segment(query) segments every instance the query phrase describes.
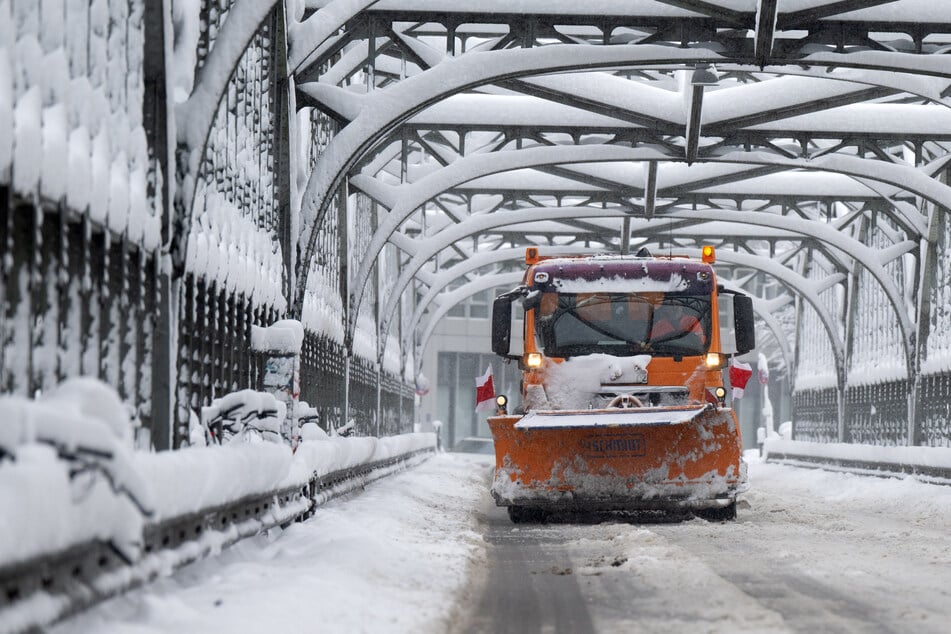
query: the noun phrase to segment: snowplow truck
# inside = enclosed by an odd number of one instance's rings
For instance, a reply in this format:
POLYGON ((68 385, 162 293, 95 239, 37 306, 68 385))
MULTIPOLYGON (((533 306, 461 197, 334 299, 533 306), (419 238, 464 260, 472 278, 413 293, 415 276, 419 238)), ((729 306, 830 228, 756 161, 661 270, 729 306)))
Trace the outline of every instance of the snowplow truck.
POLYGON ((653 257, 643 249, 635 255, 541 256, 536 248, 526 249, 527 270, 520 286, 494 299, 491 344, 496 355, 518 361, 522 374, 522 404, 509 415, 504 395, 498 399, 498 412, 487 420, 495 441, 496 467, 491 491, 498 505, 507 507, 512 522, 540 521, 552 512, 653 511, 687 513, 713 520, 730 520, 736 517, 736 496, 747 487, 740 429, 734 411, 728 404, 723 372, 731 357, 755 348, 751 297, 719 287, 714 270, 715 249, 704 245, 701 261, 680 257, 653 257), (512 351, 513 329, 521 327, 521 350, 512 351))

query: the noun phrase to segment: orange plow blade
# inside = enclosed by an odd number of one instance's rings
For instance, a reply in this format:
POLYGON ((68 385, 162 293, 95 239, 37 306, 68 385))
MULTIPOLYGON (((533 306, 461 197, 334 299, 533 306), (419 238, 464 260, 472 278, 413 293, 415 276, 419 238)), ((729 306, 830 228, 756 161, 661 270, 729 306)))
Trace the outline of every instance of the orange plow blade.
POLYGON ((733 499, 745 486, 745 465, 741 461, 742 447, 734 411, 709 405, 686 407, 675 407, 537 412, 533 411, 524 416, 496 416, 488 420, 495 441, 496 470, 492 493, 499 505, 584 510, 624 510, 708 507, 733 499))

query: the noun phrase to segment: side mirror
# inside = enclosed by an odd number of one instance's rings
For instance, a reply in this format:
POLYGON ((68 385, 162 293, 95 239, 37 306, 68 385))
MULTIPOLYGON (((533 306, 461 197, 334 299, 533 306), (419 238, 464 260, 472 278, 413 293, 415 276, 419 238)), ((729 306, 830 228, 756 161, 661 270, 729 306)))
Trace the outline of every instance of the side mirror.
POLYGON ((512 308, 516 299, 524 297, 526 290, 523 286, 498 296, 493 302, 491 344, 493 353, 508 359, 521 359, 521 354, 511 354, 512 322, 512 308))
POLYGON ((726 291, 720 286, 719 305, 720 337, 721 352, 730 355, 741 355, 755 349, 754 315, 752 305, 752 299, 746 295, 730 291, 726 291))
POLYGON ((754 314, 752 300, 749 296, 737 294, 733 298, 734 325, 736 348, 737 354, 744 354, 754 349, 756 345, 755 337, 754 314))
POLYGON ((496 298, 493 303, 492 322, 491 341, 492 351, 499 356, 506 357, 510 357, 511 335, 512 306, 515 296, 507 293, 496 298))

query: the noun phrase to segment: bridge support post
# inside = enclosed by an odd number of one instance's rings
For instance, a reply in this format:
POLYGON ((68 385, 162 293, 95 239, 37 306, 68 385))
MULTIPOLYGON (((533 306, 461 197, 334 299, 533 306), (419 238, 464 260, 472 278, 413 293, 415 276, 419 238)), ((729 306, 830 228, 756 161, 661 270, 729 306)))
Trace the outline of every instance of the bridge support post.
POLYGON ((285 404, 286 410, 284 419, 281 423, 281 435, 287 443, 295 447, 299 439, 299 432, 295 412, 300 393, 300 363, 304 332, 301 322, 294 320, 281 320, 266 328, 252 326, 251 335, 252 349, 265 355, 261 389, 273 395, 276 400, 285 404))
POLYGON ((178 314, 173 301, 180 286, 171 279, 171 264, 165 254, 170 245, 173 209, 169 184, 173 178, 174 164, 169 151, 174 147, 173 134, 168 125, 168 77, 166 71, 166 45, 171 43, 171 36, 165 32, 166 16, 171 24, 169 2, 165 0, 147 0, 144 7, 144 30, 143 75, 144 87, 143 124, 155 163, 156 172, 165 176, 159 180, 160 190, 149 193, 162 203, 156 211, 161 217, 161 251, 156 254, 155 274, 155 326, 152 338, 151 399, 151 443, 157 451, 167 450, 178 446, 180 439, 174 438, 176 403, 175 376, 177 372, 173 333, 177 327, 178 314))

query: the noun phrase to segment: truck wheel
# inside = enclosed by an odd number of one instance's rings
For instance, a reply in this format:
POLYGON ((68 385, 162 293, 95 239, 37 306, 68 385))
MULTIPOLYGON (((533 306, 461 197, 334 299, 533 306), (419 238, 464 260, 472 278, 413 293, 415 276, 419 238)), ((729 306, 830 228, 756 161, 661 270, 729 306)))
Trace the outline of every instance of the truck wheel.
POLYGON ((732 521, 736 519, 736 500, 725 506, 702 509, 696 509, 695 515, 707 521, 712 522, 732 521))
POLYGON ((545 521, 547 514, 541 510, 533 508, 521 506, 509 506, 507 510, 510 520, 514 523, 541 523, 545 521))

